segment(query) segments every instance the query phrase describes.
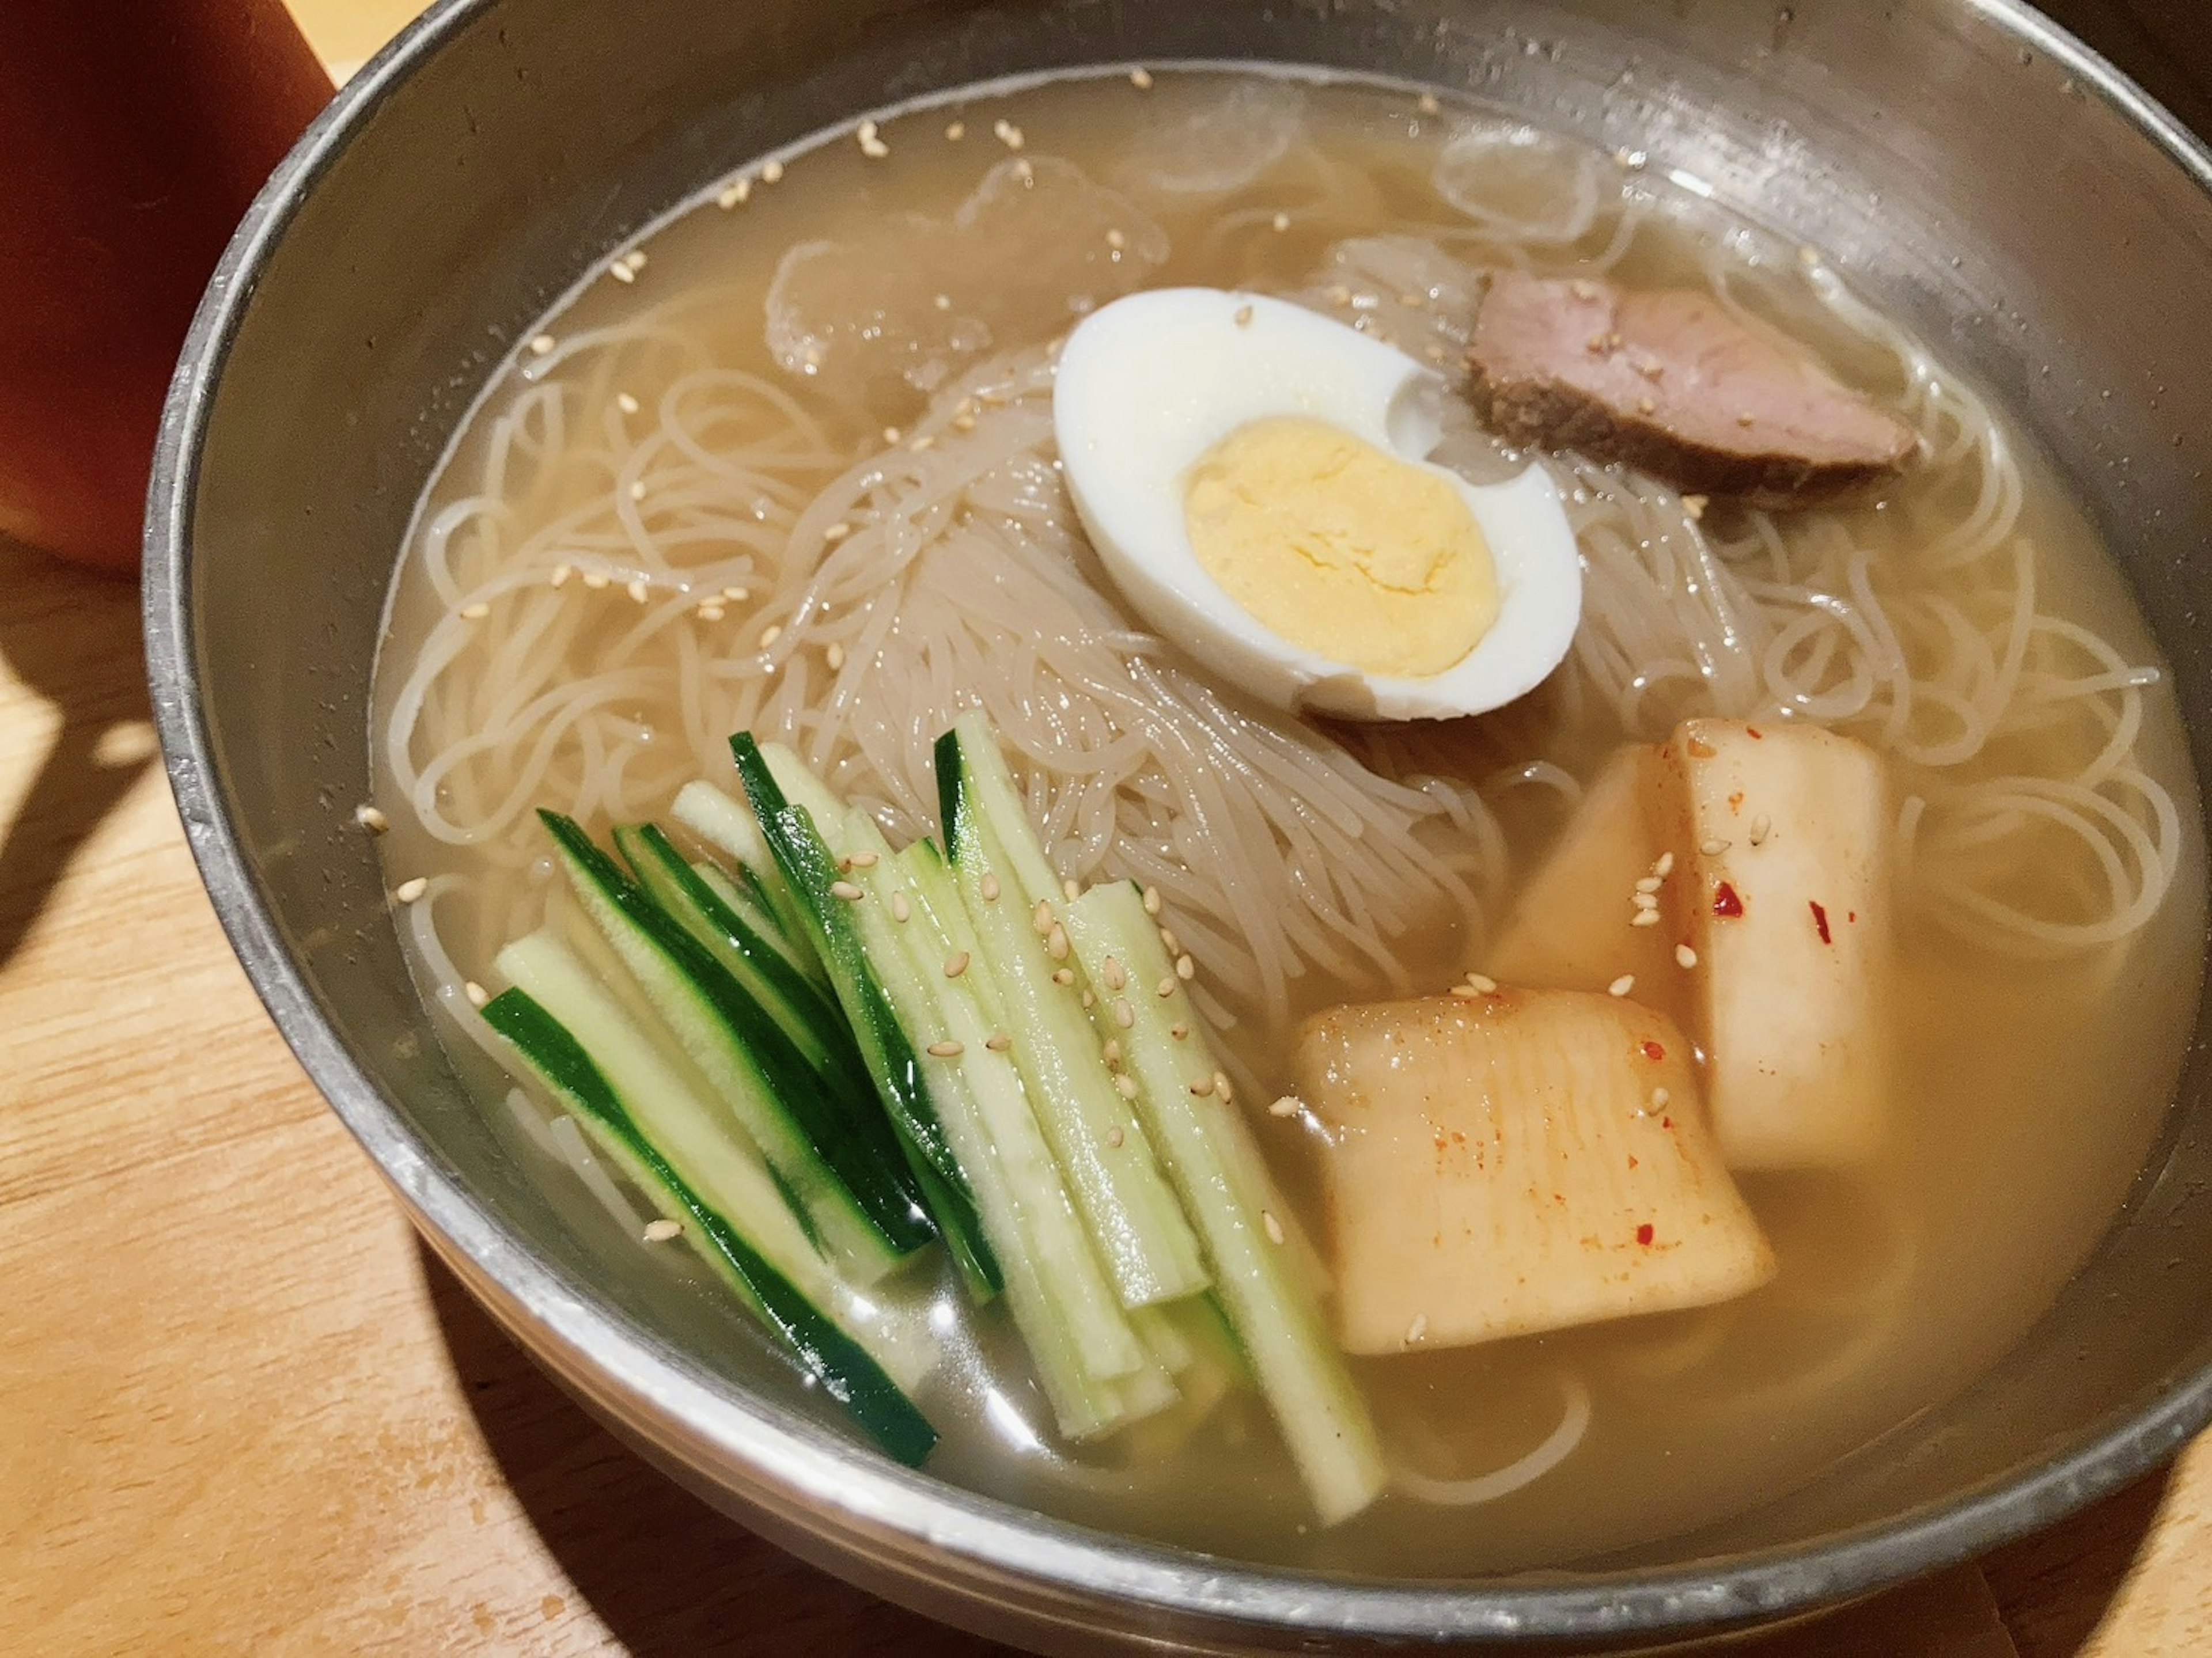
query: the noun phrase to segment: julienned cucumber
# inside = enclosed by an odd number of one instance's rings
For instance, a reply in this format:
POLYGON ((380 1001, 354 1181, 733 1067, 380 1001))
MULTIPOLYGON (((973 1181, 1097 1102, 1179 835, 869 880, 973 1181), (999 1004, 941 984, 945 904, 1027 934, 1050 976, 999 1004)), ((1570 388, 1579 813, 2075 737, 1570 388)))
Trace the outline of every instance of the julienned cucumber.
POLYGON ((779 1028, 713 957, 624 875, 572 820, 541 812, 581 908, 616 954, 684 1053, 709 1083, 798 1200, 804 1216, 848 1270, 865 1280, 878 1276, 933 1235, 902 1172, 853 1130, 849 1114, 836 1105, 779 1028))
POLYGON ((708 781, 696 780, 680 791, 671 811, 677 822, 725 855, 775 921, 779 929, 806 957, 812 956, 804 911, 769 850, 752 811, 708 781))
POLYGON ((652 1200, 663 1217, 684 1227, 702 1254, 771 1327, 799 1362, 889 1455, 913 1467, 926 1461, 939 1435, 913 1402, 869 1353, 754 1245, 743 1220, 727 1215, 689 1183, 640 1129, 628 1103, 571 1032, 521 988, 511 988, 483 1008, 485 1021, 507 1038, 547 1087, 578 1114, 604 1150, 652 1200))
POLYGON ((1124 975, 1137 988, 1127 1000, 1134 1016, 1122 1039, 1126 1064, 1139 1084, 1137 1105, 1205 1246, 1219 1304, 1281 1430, 1324 1524, 1334 1524, 1358 1512, 1381 1493, 1388 1478, 1372 1424, 1286 1246, 1274 1242, 1267 1218, 1279 1204, 1246 1125, 1217 1084, 1218 1066, 1139 891, 1125 883, 1092 888, 1065 910, 1067 930, 1093 981, 1124 975))
POLYGON ((753 738, 742 732, 730 738, 732 753, 755 823, 800 914, 808 939, 826 969, 908 1163, 973 1294, 986 1298, 1004 1286, 1001 1273, 981 1227, 974 1194, 944 1132, 914 1044, 870 964, 854 903, 862 890, 847 880, 811 814, 789 803, 753 738))
POLYGON ((1063 1434, 1073 1439, 1094 1438, 1175 1400, 1176 1391, 1130 1325, 1030 1108, 1012 1053, 1014 1043, 990 965, 980 950, 937 847, 923 839, 893 856, 872 821, 848 814, 846 840, 877 857, 854 874, 867 889, 869 913, 893 917, 887 942, 903 959, 878 962, 880 976, 910 1031, 928 1038, 921 1053, 948 1135, 977 1193, 981 1218, 1006 1277, 1009 1308, 1063 1434))
POLYGON ((1106 999, 1118 1017, 1123 1002, 1112 987, 1084 984, 1054 917, 1066 899, 1055 885, 1033 895, 1027 880, 1048 881, 1050 871, 994 744, 968 727, 957 726, 939 741, 936 762, 949 858, 962 902, 1005 998, 1008 1021, 1024 1038, 1013 1050, 1029 1098, 1126 1306, 1134 1307, 1178 1299, 1206 1289, 1208 1275, 1194 1236, 1084 1007, 1085 993, 1106 999))
MULTIPOLYGON (((885 1127, 873 1103, 872 1087, 841 1011, 826 992, 805 977, 757 927, 757 920, 684 860, 681 853, 658 827, 650 823, 615 829, 615 843, 649 896, 724 966, 777 1024, 838 1103, 849 1104, 849 1091, 858 1088, 864 1108, 847 1113, 855 1132, 864 1135, 885 1127)), ((886 1129, 881 1135, 881 1153, 896 1156, 886 1129)))

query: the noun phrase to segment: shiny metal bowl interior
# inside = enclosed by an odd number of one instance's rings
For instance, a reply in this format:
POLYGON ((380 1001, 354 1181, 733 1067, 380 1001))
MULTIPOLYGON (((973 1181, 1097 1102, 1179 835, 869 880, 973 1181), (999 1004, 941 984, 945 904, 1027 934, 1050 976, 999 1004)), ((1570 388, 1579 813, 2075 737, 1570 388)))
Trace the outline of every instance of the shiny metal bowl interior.
POLYGON ((1793 1497, 1717 1528, 1537 1579, 1373 1584, 1269 1572, 1085 1533, 888 1467, 842 1437, 727 1316, 640 1271, 629 1242, 535 1183, 447 1065, 406 976, 373 852, 349 818, 366 790, 367 695, 383 597, 413 501, 484 376, 574 274, 719 172, 851 113, 975 79, 1100 61, 1257 58, 1372 70, 1459 88, 1705 180, 1726 200, 1834 254, 1853 278, 1983 380, 2038 436, 2118 551, 2177 671, 2201 774, 2212 738, 2212 657, 2205 629, 2212 383, 2196 372, 2212 325, 2212 158, 2078 44, 2008 0, 757 0, 735 7, 683 0, 449 0, 350 85, 271 182, 224 261, 189 343, 165 422, 148 528, 148 642, 161 734, 186 829, 229 933, 287 1038, 445 1259, 550 1370, 676 1475, 808 1558, 925 1611, 1058 1650, 1121 1639, 1218 1650, 1311 1649, 1327 1639, 1535 1638, 1583 1649, 1784 1615, 1956 1560, 2061 1515, 2161 1460, 2212 1414, 2212 1280, 2167 1264, 2212 1259, 2212 1096, 2201 1016, 2172 1129, 2118 1229, 2034 1334, 1967 1396, 1908 1425, 1793 1497))

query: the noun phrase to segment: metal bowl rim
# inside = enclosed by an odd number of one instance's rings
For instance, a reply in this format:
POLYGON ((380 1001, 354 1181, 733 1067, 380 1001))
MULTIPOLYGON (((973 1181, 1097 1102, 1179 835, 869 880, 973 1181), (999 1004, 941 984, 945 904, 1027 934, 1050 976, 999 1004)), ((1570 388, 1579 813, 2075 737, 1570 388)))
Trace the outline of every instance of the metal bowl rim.
MULTIPOLYGON (((1961 1562, 2063 1517, 2160 1464, 2212 1419, 2212 1364, 2028 1474, 1989 1480, 1945 1503, 1814 1544, 1742 1555, 1707 1570, 1571 1572, 1413 1586, 1254 1565, 1115 1536, 1046 1516, 908 1470, 781 1410, 732 1394, 523 1247, 450 1173, 356 1063, 315 1001, 255 880, 219 784, 197 677, 191 596, 195 503, 213 397, 263 270, 297 210, 371 115, 433 55, 502 0, 438 0, 339 90, 270 177, 228 244, 191 324, 161 421, 145 519, 143 623, 155 724, 187 841, 226 934, 275 1023, 312 1080, 447 1259, 550 1350, 544 1356, 654 1441, 705 1474, 702 1447, 806 1509, 830 1540, 864 1526, 898 1548, 902 1569, 930 1576, 933 1551, 950 1552, 969 1574, 960 1592, 994 1594, 991 1579, 1027 1581, 1077 1601, 1108 1597, 1164 1613, 1279 1633, 1412 1638, 1604 1637, 1674 1632, 1809 1611, 1961 1562)), ((2212 152, 2127 76, 2023 0, 1954 0, 1963 9, 2054 62, 2212 196, 2212 152)))

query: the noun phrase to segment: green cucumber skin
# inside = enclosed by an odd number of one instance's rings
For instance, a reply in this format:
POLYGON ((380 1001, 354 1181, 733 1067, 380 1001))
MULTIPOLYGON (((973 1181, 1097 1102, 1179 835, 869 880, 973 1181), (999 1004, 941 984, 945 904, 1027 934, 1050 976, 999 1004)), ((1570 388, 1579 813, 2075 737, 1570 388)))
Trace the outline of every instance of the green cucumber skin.
POLYGON ((621 871, 574 822, 556 812, 541 811, 539 816, 563 853, 701 993, 724 1021, 728 1033, 754 1066, 775 1105, 788 1115, 795 1131, 860 1216, 894 1255, 910 1254, 935 1236, 914 1188, 893 1166, 869 1156, 847 1129, 841 1113, 774 1020, 713 957, 621 871))
POLYGON ((617 829, 616 840, 652 897, 655 876, 677 896, 661 906, 681 926, 688 918, 676 911, 680 902, 700 924, 714 930, 759 974, 769 993, 798 1025, 795 1030, 763 997, 755 997, 801 1060, 815 1073, 830 1103, 838 1108, 848 1129, 871 1146, 883 1175, 904 1188, 909 1206, 920 1206, 921 1193, 908 1187, 908 1174, 875 1099, 873 1086, 842 1010, 831 997, 790 965, 787 959, 755 935, 753 931, 688 864, 657 824, 617 829))
POLYGON ((732 751, 749 804, 807 926, 811 942, 833 975, 840 999, 908 1163, 972 1292, 984 1299, 1003 1289, 1003 1277, 982 1230, 973 1194, 944 1136, 911 1043, 873 972, 853 920, 836 908, 846 902, 829 896, 840 875, 811 816, 788 803, 769 771, 757 744, 748 732, 730 738, 732 751))
POLYGON ((572 1035, 521 990, 511 988, 491 1000, 482 1011, 487 1023, 507 1039, 550 1090, 600 1130, 600 1138, 617 1148, 632 1176, 657 1187, 691 1223, 708 1247, 702 1251, 805 1367, 888 1455, 908 1466, 921 1467, 939 1441, 935 1428, 869 1354, 749 1246, 738 1227, 696 1196, 639 1132, 620 1098, 572 1035))

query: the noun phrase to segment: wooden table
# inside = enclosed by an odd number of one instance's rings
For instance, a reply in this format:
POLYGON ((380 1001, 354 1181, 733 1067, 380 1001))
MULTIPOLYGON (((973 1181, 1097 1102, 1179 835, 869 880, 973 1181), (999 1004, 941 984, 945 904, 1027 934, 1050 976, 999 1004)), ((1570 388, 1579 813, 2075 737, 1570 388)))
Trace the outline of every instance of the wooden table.
MULTIPOLYGON (((368 1164, 293 1063, 232 958, 198 883, 152 749, 133 591, 0 544, 0 1651, 51 1658, 109 1653, 692 1654, 901 1651, 916 1658, 993 1649, 881 1604, 785 1557, 649 1472, 542 1377, 420 1247, 368 1164)), ((2212 1651, 2212 1444, 2200 1443, 2177 1465, 2043 1536, 1808 1631, 1735 1649, 1766 1658, 2186 1655, 2212 1651)), ((343 69, 406 17, 410 0, 295 0, 319 48, 343 69)))

